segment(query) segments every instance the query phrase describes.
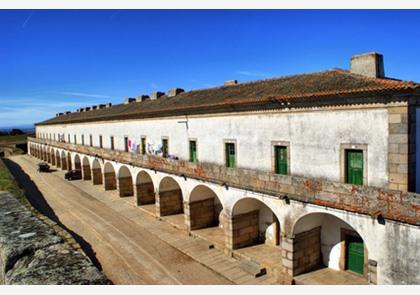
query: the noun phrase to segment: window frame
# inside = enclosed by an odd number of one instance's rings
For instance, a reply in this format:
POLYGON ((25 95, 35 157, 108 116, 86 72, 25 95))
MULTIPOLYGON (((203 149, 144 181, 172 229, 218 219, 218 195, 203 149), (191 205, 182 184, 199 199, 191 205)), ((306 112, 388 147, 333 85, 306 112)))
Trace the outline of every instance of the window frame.
POLYGON ((223 156, 224 166, 227 168, 233 169, 238 167, 238 153, 237 140, 235 139, 224 139, 223 142, 223 156), (234 146, 234 152, 235 158, 233 167, 229 167, 227 161, 227 144, 233 144, 234 146))
POLYGON ((347 155, 347 150, 361 150, 363 153, 363 186, 369 185, 368 180, 369 182, 368 175, 368 146, 367 144, 355 143, 356 144, 348 143, 341 143, 340 146, 340 182, 348 184, 350 184, 351 183, 347 183, 347 160, 346 153, 347 155))
POLYGON ((188 146, 189 158, 189 162, 192 163, 197 163, 198 161, 198 142, 196 138, 189 138, 188 141, 188 146), (191 147, 191 142, 194 142, 195 144, 195 161, 192 160, 191 147))
POLYGON ((277 146, 281 146, 286 147, 287 155, 287 174, 285 174, 286 175, 291 175, 291 156, 290 141, 280 140, 273 140, 275 141, 271 141, 271 172, 277 175, 284 175, 284 174, 280 174, 276 173, 276 160, 275 147, 277 146))
POLYGON ((109 140, 110 140, 110 144, 109 146, 111 150, 115 150, 115 137, 112 135, 110 135, 109 140))
POLYGON ((164 158, 168 158, 169 154, 170 154, 169 151, 169 137, 167 136, 163 136, 161 137, 162 149, 162 157, 164 158), (164 143, 165 139, 167 143, 167 148, 166 155, 165 157, 164 148, 164 143))

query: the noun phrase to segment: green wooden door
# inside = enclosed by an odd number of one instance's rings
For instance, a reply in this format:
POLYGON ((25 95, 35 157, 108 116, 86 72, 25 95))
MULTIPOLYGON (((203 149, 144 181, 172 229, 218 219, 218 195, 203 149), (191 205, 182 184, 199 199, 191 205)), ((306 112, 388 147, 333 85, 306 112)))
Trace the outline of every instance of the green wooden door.
POLYGON ((196 162, 197 160, 197 156, 196 141, 190 141, 190 161, 192 162, 196 162))
POLYGON ((230 168, 233 168, 235 165, 235 148, 234 143, 226 143, 226 166, 230 168))
POLYGON ((347 269, 354 272, 362 274, 364 273, 364 244, 362 239, 356 237, 352 237, 348 239, 347 256, 347 269))
POLYGON ((287 175, 288 173, 287 153, 287 147, 285 146, 275 146, 275 173, 283 175, 287 175))
POLYGON ((346 174, 347 172, 346 182, 351 184, 362 185, 363 185, 363 151, 359 150, 347 150, 346 155, 347 169, 346 174))

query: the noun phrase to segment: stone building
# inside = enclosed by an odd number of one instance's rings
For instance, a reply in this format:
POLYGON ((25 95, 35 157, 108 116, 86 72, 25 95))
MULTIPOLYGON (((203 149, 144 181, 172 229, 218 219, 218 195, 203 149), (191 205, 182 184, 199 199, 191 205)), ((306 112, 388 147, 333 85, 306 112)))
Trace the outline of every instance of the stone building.
POLYGON ((323 267, 356 273, 368 284, 420 284, 420 228, 420 199, 416 192, 420 190, 420 161, 415 160, 420 147, 416 146, 418 109, 420 98, 420 84, 385 77, 382 54, 368 53, 351 57, 350 70, 337 69, 244 83, 229 80, 219 87, 185 92, 178 88, 127 99, 119 105, 102 104, 58 114, 53 118, 36 124, 36 137, 28 140, 30 154, 63 169, 81 169, 84 180, 103 186, 105 190, 117 190, 120 197, 132 197, 136 205, 160 216, 170 216, 184 224, 188 232, 209 238, 228 255, 239 255, 245 249, 259 245, 258 254, 263 253, 270 271, 295 276, 323 267))

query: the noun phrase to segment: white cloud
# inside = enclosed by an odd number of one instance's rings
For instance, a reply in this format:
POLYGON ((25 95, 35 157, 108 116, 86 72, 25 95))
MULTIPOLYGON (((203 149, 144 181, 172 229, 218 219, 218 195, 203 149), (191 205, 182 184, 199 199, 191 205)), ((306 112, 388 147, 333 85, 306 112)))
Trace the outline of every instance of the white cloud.
POLYGON ((269 73, 260 72, 254 71, 236 71, 236 74, 243 75, 243 76, 256 77, 266 77, 270 76, 269 73))
POLYGON ((92 94, 77 92, 59 92, 59 94, 73 96, 87 97, 92 98, 110 98, 110 96, 99 94, 92 94))

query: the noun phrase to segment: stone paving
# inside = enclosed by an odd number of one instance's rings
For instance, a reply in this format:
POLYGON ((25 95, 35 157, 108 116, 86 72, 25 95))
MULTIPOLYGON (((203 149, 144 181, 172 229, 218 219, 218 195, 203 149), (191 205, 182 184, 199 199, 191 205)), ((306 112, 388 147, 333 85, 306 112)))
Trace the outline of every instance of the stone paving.
POLYGON ((328 268, 323 268, 318 270, 307 273, 301 275, 295 276, 295 281, 297 285, 368 285, 367 280, 363 277, 359 275, 346 271, 339 271, 328 268))
MULTIPOLYGON (((154 206, 148 205, 143 210, 143 206, 137 207, 135 203, 134 197, 128 197, 120 198, 117 190, 105 191, 102 186, 93 186, 92 181, 74 180, 66 183, 80 190, 119 213, 147 231, 190 257, 204 266, 216 272, 234 284, 276 284, 276 279, 272 276, 267 275, 256 278, 245 269, 244 270, 240 260, 227 256, 221 250, 211 247, 211 243, 195 236, 191 236, 184 230, 179 229, 185 227, 183 214, 180 214, 158 218, 154 217, 151 211, 154 206)), ((52 173, 58 181, 64 181, 64 171, 59 170, 52 173)), ((35 165, 36 159, 27 156, 23 159, 35 165)))

